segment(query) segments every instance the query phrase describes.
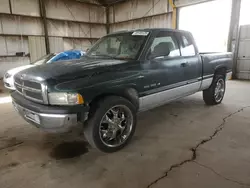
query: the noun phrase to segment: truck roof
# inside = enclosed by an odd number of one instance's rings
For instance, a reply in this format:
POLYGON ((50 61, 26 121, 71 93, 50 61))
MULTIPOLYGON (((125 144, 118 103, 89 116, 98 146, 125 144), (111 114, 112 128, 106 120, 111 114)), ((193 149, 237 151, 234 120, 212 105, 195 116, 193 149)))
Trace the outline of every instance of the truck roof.
POLYGON ((114 32, 109 34, 109 35, 123 33, 131 32, 140 31, 150 32, 159 31, 163 31, 178 32, 182 32, 191 33, 188 31, 175 29, 167 28, 141 28, 143 29, 139 29, 123 30, 114 32))

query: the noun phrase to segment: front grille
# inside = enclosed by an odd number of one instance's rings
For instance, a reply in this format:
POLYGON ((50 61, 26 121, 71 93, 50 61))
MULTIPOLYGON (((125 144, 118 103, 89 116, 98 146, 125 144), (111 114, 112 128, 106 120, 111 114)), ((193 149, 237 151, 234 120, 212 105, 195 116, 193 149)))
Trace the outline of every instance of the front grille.
POLYGON ((33 88, 39 90, 43 89, 41 88, 41 84, 36 82, 32 82, 27 80, 25 81, 24 82, 24 86, 27 87, 33 88))
POLYGON ((37 99, 43 101, 43 99, 41 93, 37 93, 26 90, 24 90, 25 95, 29 97, 37 99))
POLYGON ((15 80, 16 83, 20 85, 22 85, 22 80, 20 78, 16 77, 15 80))
POLYGON ((21 78, 15 77, 15 81, 14 84, 17 91, 21 94, 28 99, 41 103, 44 103, 43 93, 42 89, 42 85, 40 83, 28 80, 22 80, 21 78))

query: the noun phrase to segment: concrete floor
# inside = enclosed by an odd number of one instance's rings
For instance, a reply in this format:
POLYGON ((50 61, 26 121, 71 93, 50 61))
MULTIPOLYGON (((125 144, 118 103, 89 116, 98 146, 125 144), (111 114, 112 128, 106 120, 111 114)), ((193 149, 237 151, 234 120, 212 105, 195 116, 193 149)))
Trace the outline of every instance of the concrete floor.
MULTIPOLYGON (((250 100, 249 96, 250 90, 250 82, 238 81, 229 81, 225 98, 221 105, 211 107, 205 106, 200 92, 196 94, 150 111, 138 115, 138 127, 133 140, 128 146, 119 152, 111 154, 104 154, 90 148, 84 141, 81 134, 77 131, 66 134, 56 135, 45 133, 33 127, 20 118, 14 111, 10 103, 0 105, 0 180, 0 188, 17 188, 21 187, 30 188, 53 188, 57 187, 64 188, 72 187, 77 188, 130 188, 145 187, 160 188, 164 187, 188 188, 193 187, 212 188, 225 188, 250 187, 250 100), (77 157, 70 158, 73 154, 77 157)), ((6 95, 1 93, 0 98, 6 95)))

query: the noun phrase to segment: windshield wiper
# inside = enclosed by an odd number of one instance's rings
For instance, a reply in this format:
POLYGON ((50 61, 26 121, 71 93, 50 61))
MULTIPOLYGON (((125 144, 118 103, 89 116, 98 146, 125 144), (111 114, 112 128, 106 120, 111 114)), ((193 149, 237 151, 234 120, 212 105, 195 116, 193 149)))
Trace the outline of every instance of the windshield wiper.
POLYGON ((101 57, 114 59, 119 60, 133 60, 133 58, 127 57, 121 57, 113 56, 106 54, 100 54, 96 55, 91 55, 86 57, 101 57))
POLYGON ((103 57, 115 59, 113 56, 105 54, 100 54, 96 55, 92 55, 88 57, 103 57))

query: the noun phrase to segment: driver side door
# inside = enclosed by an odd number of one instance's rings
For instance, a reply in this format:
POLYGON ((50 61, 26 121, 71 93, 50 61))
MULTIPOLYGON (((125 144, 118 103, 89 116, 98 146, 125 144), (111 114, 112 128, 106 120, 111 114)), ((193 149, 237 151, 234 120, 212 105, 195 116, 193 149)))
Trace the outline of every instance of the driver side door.
POLYGON ((148 57, 149 64, 145 65, 145 78, 147 83, 144 87, 144 95, 141 108, 142 107, 144 110, 158 106, 175 98, 178 98, 181 94, 180 92, 176 92, 178 88, 186 85, 186 79, 184 73, 184 68, 186 63, 186 59, 181 56, 180 50, 177 38, 174 32, 166 31, 160 31, 156 36, 152 42, 149 52, 148 57))

